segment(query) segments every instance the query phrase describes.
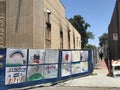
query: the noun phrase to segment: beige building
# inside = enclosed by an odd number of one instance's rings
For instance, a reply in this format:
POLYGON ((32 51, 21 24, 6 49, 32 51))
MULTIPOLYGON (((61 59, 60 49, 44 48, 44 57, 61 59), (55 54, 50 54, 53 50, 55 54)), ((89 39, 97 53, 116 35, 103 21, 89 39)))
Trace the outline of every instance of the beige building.
POLYGON ((81 37, 79 33, 76 30, 68 21, 65 17, 65 9, 60 0, 0 0, 0 47, 2 48, 6 47, 7 48, 42 48, 61 49, 81 49, 81 37))

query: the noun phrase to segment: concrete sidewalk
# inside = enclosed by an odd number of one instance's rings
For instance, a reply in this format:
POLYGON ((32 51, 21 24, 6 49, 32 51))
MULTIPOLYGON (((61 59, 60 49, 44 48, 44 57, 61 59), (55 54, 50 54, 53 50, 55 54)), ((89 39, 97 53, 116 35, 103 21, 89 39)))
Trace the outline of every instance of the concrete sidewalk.
POLYGON ((53 86, 39 87, 33 87, 32 89, 32 87, 28 89, 21 89, 24 90, 49 90, 47 89, 51 90, 55 89, 62 90, 67 90, 65 89, 74 90, 72 89, 77 90, 120 90, 120 78, 118 78, 110 77, 106 76, 108 72, 108 71, 104 62, 104 59, 103 61, 99 60, 98 59, 98 63, 96 69, 95 68, 93 74, 89 75, 90 76, 82 77, 78 78, 69 80, 64 82, 58 83, 58 84, 53 86))
POLYGON ((93 74, 85 77, 73 79, 63 83, 65 84, 61 86, 78 86, 93 87, 120 87, 120 78, 118 77, 116 78, 107 76, 108 71, 104 62, 105 61, 100 61, 99 59, 98 64, 96 70, 95 68, 93 74))

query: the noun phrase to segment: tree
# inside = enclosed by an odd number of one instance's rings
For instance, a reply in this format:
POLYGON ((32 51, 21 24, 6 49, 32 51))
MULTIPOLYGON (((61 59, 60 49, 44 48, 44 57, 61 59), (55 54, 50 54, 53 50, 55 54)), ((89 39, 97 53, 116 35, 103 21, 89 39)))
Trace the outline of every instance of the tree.
POLYGON ((85 46, 84 49, 95 49, 96 48, 95 45, 93 45, 89 44, 85 46))
POLYGON ((82 16, 78 15, 73 16, 75 17, 69 19, 69 21, 81 35, 81 39, 82 43, 81 42, 81 46, 83 49, 88 42, 88 39, 94 39, 94 36, 92 32, 88 32, 87 29, 89 26, 90 28, 90 24, 86 23, 82 16))
POLYGON ((99 39, 99 44, 102 48, 103 46, 103 45, 107 44, 108 38, 108 34, 106 33, 102 33, 104 34, 100 36, 99 39))

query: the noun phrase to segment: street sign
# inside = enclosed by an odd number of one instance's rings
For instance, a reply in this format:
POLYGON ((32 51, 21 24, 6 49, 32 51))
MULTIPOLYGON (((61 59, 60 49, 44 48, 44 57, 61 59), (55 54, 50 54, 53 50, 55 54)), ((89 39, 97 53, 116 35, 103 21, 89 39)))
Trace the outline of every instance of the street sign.
POLYGON ((118 34, 117 33, 113 33, 113 40, 118 40, 118 34))

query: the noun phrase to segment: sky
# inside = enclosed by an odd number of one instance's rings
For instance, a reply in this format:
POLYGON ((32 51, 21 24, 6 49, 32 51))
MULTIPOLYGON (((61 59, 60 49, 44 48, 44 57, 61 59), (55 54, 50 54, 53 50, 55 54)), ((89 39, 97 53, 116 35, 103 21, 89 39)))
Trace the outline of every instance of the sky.
POLYGON ((89 40, 89 44, 90 44, 94 45, 99 46, 99 37, 104 33, 108 33, 108 27, 111 20, 111 19, 113 12, 115 6, 116 0, 61 0, 61 1, 63 4, 65 8, 66 12, 66 16, 69 20, 69 18, 73 18, 75 14, 76 15, 80 15, 84 18, 85 22, 89 23, 92 26, 86 30, 92 32, 93 32, 94 36, 95 34, 95 39, 91 40, 89 40))

